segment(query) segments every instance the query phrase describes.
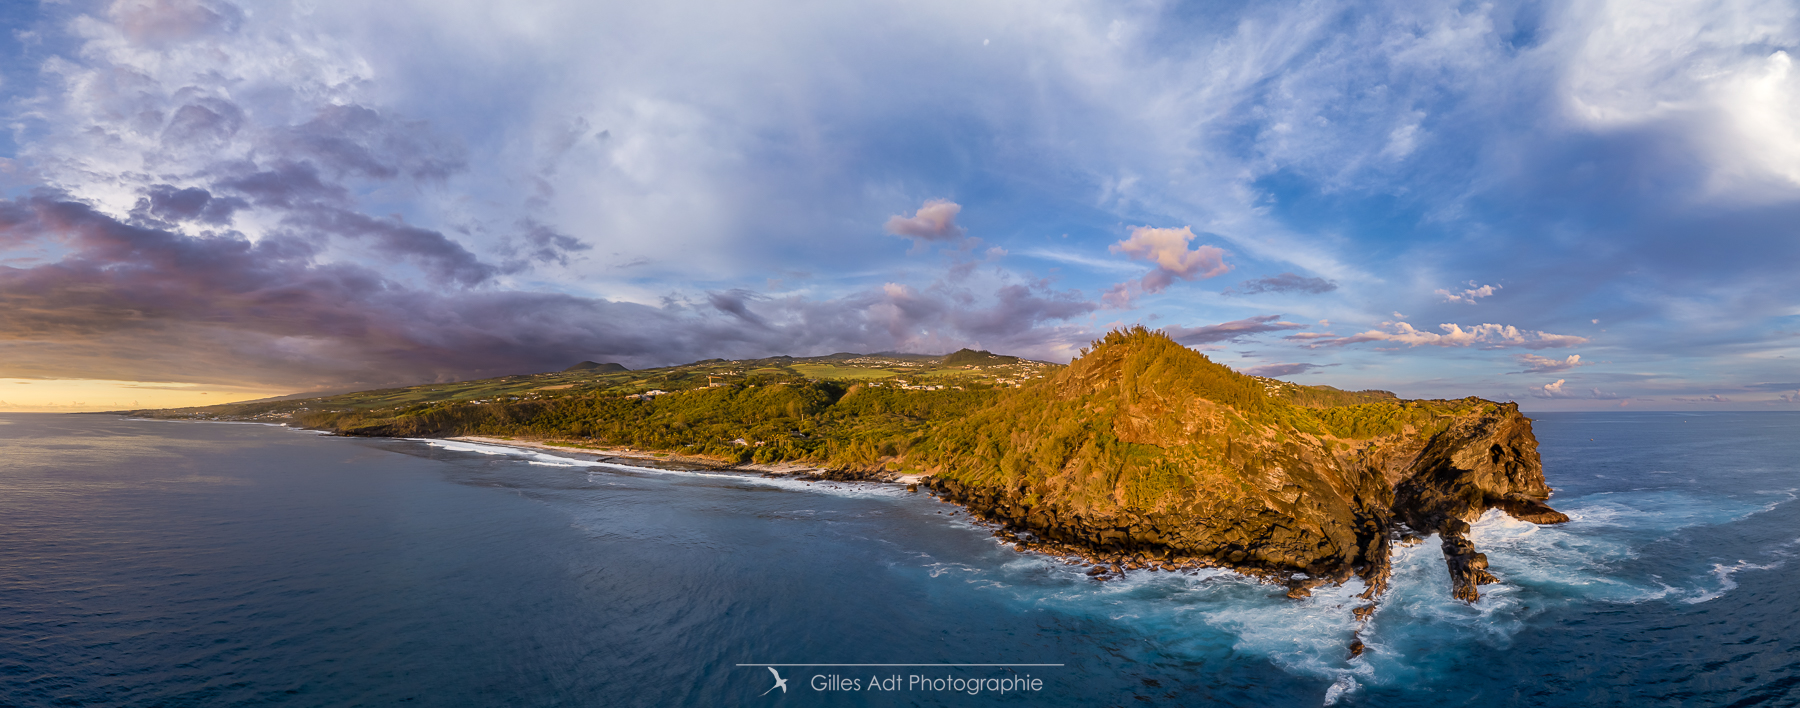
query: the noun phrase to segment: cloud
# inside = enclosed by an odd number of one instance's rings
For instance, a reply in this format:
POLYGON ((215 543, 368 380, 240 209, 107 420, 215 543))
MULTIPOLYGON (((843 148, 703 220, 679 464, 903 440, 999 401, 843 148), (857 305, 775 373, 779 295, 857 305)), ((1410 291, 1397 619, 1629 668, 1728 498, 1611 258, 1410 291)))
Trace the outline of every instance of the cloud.
POLYGON ((414 262, 439 281, 469 286, 481 284, 501 272, 501 268, 482 261, 460 244, 437 231, 409 225, 397 218, 377 219, 353 211, 323 208, 292 214, 286 222, 324 236, 336 236, 362 239, 370 243, 377 253, 414 262))
POLYGON ((195 187, 179 189, 167 184, 158 184, 150 187, 129 213, 134 219, 166 224, 192 221, 211 226, 224 226, 230 224, 234 213, 250 206, 245 200, 235 197, 214 198, 207 190, 195 187))
POLYGON ((1800 403, 1800 390, 1797 390, 1791 393, 1783 393, 1779 398, 1779 400, 1789 403, 1800 403))
POLYGON ((1556 381, 1538 388, 1531 389, 1531 395, 1541 398, 1565 398, 1570 396, 1563 389, 1566 380, 1562 379, 1556 381))
MULTIPOLYGON (((880 299, 870 306, 916 308, 942 338, 965 337, 944 319, 953 308, 992 308, 1001 282, 981 282, 968 306, 876 240, 848 237, 928 195, 979 195, 987 221, 1011 225, 989 239, 1018 255, 1050 246, 1109 265, 1062 268, 1063 284, 1120 308, 1159 285, 1146 261, 1106 252, 1117 224, 1186 224, 1252 272, 1291 272, 1344 283, 1296 321, 1379 322, 1373 303, 1414 309, 1457 296, 1497 312, 1476 322, 1614 322, 1607 355, 1622 367, 1699 380, 1783 380, 1786 361, 1763 355, 1800 298, 1790 264, 1800 262, 1797 112, 1799 31, 1791 2, 1561 4, 1250 3, 1222 7, 1199 21, 1177 4, 847 5, 828 12, 772 12, 754 2, 696 12, 697 5, 539 2, 499 16, 452 3, 239 3, 210 0, 27 4, 31 37, 0 91, 17 154, 0 168, 8 196, 50 185, 129 225, 294 252, 404 290, 453 299, 524 287, 622 302, 692 301, 680 316, 751 329, 707 300, 795 267, 818 273, 799 303, 756 296, 742 303, 775 327, 811 302, 845 303, 895 281, 915 284, 911 300, 880 299), (445 236, 439 248, 309 227, 326 207, 445 236), (1416 286, 1415 273, 1453 273, 1531 283, 1502 299, 1416 286)), ((1406 365, 1437 381, 1461 375, 1453 362, 1401 347, 1406 365)), ((0 252, 6 267, 56 262, 58 250, 0 252)), ((1328 343, 1327 325, 1287 343, 1328 343)))
POLYGON ((1457 292, 1453 292, 1446 289, 1440 289, 1433 291, 1438 295, 1444 298, 1446 302, 1460 302, 1468 304, 1475 304, 1478 299, 1491 296, 1502 287, 1498 285, 1483 285, 1475 288, 1475 284, 1472 280, 1469 284, 1470 288, 1457 292))
POLYGON ((950 241, 965 237, 966 230, 954 222, 962 207, 957 203, 941 199, 933 199, 925 202, 910 218, 897 215, 891 216, 884 225, 885 230, 892 234, 927 241, 950 241))
POLYGON ((1319 365, 1308 363, 1281 363, 1253 367, 1243 370, 1243 373, 1256 376, 1269 377, 1281 377, 1304 373, 1316 369, 1338 366, 1338 364, 1319 365))
POLYGON ((527 260, 543 263, 554 263, 565 266, 569 265, 571 254, 592 249, 591 245, 531 218, 520 219, 516 225, 520 232, 516 240, 515 253, 522 252, 527 260))
POLYGON ((1320 294, 1338 289, 1336 282, 1316 277, 1304 277, 1291 272, 1284 272, 1275 276, 1243 281, 1236 290, 1226 289, 1224 294, 1251 294, 1267 292, 1287 292, 1320 294))
POLYGON ((158 45, 192 39, 208 34, 233 29, 243 18, 243 12, 230 3, 208 3, 191 0, 118 0, 108 9, 107 15, 126 36, 137 43, 158 45))
POLYGON ((1143 227, 1136 227, 1129 238, 1118 242, 1109 247, 1110 252, 1126 254, 1136 260, 1150 261, 1157 267, 1140 281, 1145 293, 1160 293, 1177 278, 1188 280, 1211 278, 1229 271, 1232 267, 1223 262, 1224 250, 1204 244, 1189 251, 1187 244, 1195 238, 1189 226, 1178 229, 1143 227))
POLYGON ((1185 345, 1190 345, 1234 341, 1262 333, 1306 328, 1310 325, 1279 321, 1280 314, 1254 317, 1194 328, 1175 326, 1164 327, 1163 331, 1176 341, 1185 345))
POLYGON ((440 181, 467 167, 465 151, 456 140, 437 138, 424 121, 401 120, 361 105, 325 105, 307 122, 273 131, 267 146, 287 160, 316 162, 341 175, 353 175, 387 181, 402 176, 418 180, 440 181))
MULTIPOLYGON (((253 242, 234 234, 195 236, 113 219, 85 204, 46 192, 21 200, 0 200, 0 250, 53 244, 64 254, 55 261, 28 267, 0 266, 0 376, 251 383, 306 389, 447 380, 559 369, 574 361, 604 357, 639 368, 710 358, 891 350, 943 352, 967 345, 1049 359, 1091 340, 1091 332, 1069 322, 1098 308, 1074 290, 1054 290, 1044 283, 1009 283, 988 292, 920 290, 894 283, 826 299, 774 298, 743 290, 711 291, 699 304, 676 299, 661 307, 553 293, 508 291, 446 282, 408 284, 361 265, 320 260, 331 234, 297 230, 253 242)), ((396 222, 373 220, 352 227, 407 231, 396 222)), ((415 234, 428 254, 443 246, 428 234, 415 234)), ((387 235, 352 237, 386 249, 387 235)), ((415 246, 401 237, 401 250, 415 246)))
POLYGON ((1669 400, 1692 403, 1732 403, 1732 399, 1727 398, 1718 394, 1707 395, 1709 396, 1688 398, 1680 397, 1674 397, 1669 400))
POLYGON ((1354 335, 1332 339, 1317 339, 1312 346, 1342 346, 1361 342, 1386 341, 1399 343, 1414 347, 1423 345, 1447 347, 1481 344, 1489 348, 1521 347, 1529 349, 1564 348, 1588 343, 1586 338, 1570 335, 1561 335, 1538 331, 1519 330, 1515 327, 1496 324, 1479 324, 1466 329, 1456 324, 1440 324, 1445 334, 1421 331, 1404 322, 1388 322, 1386 331, 1372 330, 1354 335))
POLYGON ((1522 371, 1513 373, 1552 373, 1570 370, 1576 367, 1586 365, 1581 359, 1580 355, 1574 354, 1560 360, 1527 353, 1522 353, 1514 356, 1514 359, 1527 368, 1522 371))

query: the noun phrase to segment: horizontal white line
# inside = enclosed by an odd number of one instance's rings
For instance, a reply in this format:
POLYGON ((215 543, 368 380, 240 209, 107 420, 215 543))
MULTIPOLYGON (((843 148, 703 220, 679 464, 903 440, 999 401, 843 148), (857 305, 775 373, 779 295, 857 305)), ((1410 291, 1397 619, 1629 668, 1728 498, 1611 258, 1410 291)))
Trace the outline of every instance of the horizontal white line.
POLYGON ((996 663, 935 664, 893 663, 738 663, 737 667, 1016 667, 1060 667, 1065 665, 1058 663, 1053 664, 1045 663, 1014 663, 1010 664, 996 663))

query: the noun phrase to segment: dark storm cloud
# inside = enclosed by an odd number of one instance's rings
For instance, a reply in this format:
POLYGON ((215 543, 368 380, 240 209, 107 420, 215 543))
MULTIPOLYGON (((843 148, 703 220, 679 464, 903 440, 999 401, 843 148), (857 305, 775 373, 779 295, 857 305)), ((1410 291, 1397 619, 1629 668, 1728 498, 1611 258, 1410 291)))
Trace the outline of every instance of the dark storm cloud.
POLYGON ((1275 276, 1243 281, 1236 289, 1226 289, 1225 294, 1251 294, 1269 292, 1290 292, 1319 294, 1336 290, 1338 286, 1335 282, 1317 277, 1304 277, 1291 272, 1284 272, 1275 276))
MULTIPOLYGON (((312 389, 454 379, 558 369, 578 360, 602 358, 641 368, 705 358, 954 347, 920 334, 928 330, 959 333, 963 341, 1003 350, 1085 339, 1085 329, 1044 325, 1093 310, 1070 292, 1051 292, 1038 285, 1000 288, 989 307, 963 307, 952 297, 889 285, 833 300, 767 299, 742 290, 711 294, 705 309, 677 303, 659 307, 550 293, 405 286, 361 265, 319 262, 320 242, 292 234, 252 242, 232 234, 200 238, 114 219, 64 195, 46 192, 22 200, 0 201, 0 247, 17 248, 53 243, 67 252, 59 261, 30 267, 0 266, 0 345, 7 375, 270 384, 312 389)), ((388 222, 340 214, 332 228, 369 231, 364 239, 393 239, 407 255, 441 250, 440 235, 388 222)), ((453 250, 441 267, 453 270, 468 263, 453 250)))
POLYGON ((996 294, 997 304, 991 308, 953 311, 949 319, 958 330, 982 339, 991 339, 1015 337, 1045 321, 1066 320, 1096 311, 1099 305, 1080 298, 1077 292, 1047 292, 1042 288, 1035 289, 1025 285, 1014 284, 1001 287, 996 294))
POLYGON ((521 253, 527 260, 542 263, 553 263, 566 266, 572 253, 591 250, 592 246, 574 237, 556 230, 549 226, 528 217, 517 224, 520 230, 513 253, 521 253))
POLYGON ((259 169, 248 165, 242 173, 224 177, 216 183, 219 188, 234 191, 248 197, 261 207, 290 208, 311 203, 324 203, 343 204, 349 201, 349 191, 340 185, 324 183, 316 166, 309 162, 278 162, 268 169, 259 169))
POLYGON ((137 203, 131 212, 132 219, 142 221, 153 221, 169 224, 190 221, 216 226, 228 225, 234 212, 250 206, 245 200, 235 197, 216 198, 207 190, 195 187, 180 189, 165 184, 153 185, 137 203))
POLYGON ((1309 325, 1279 321, 1280 315, 1269 315, 1248 318, 1195 328, 1175 326, 1164 327, 1163 331, 1176 341, 1185 345, 1190 345, 1240 340, 1245 337, 1263 333, 1306 328, 1309 325))
POLYGON ((369 242, 377 252, 411 260, 439 281, 471 286, 481 284, 501 272, 500 268, 482 261, 462 246, 436 231, 408 225, 396 219, 377 219, 351 211, 332 209, 318 209, 291 215, 287 222, 322 234, 358 238, 369 242))
POLYGON ((769 329, 768 322, 748 308, 747 300, 753 297, 753 293, 740 289, 725 292, 709 293, 708 298, 709 302, 714 308, 723 313, 728 314, 746 323, 761 329, 769 329))

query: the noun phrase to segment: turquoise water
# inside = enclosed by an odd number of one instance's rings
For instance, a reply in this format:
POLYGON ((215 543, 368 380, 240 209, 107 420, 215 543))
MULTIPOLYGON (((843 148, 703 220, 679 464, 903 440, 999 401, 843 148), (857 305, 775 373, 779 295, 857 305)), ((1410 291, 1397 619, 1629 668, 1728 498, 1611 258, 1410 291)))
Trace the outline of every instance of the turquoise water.
POLYGON ((1800 705, 1800 504, 1800 414, 1544 414, 1537 423, 1547 475, 1571 524, 1538 528, 1493 514, 1475 525, 1474 539, 1504 582, 1473 608, 1453 601, 1435 540, 1399 552, 1393 588, 1364 634, 1365 657, 1347 661, 1352 585, 1299 601, 1230 574, 1150 574, 1099 584, 1052 560, 1009 551, 953 507, 899 488, 599 466, 564 457, 442 442, 337 438, 267 426, 136 421, 100 416, 0 415, 0 705, 281 706, 942 705, 1800 705), (972 693, 907 684, 913 675, 938 679, 1038 679, 1037 688, 972 693), (776 689, 768 664, 1010 664, 1002 667, 779 667, 788 689, 776 689), (870 679, 900 676, 899 691, 869 690, 870 679))

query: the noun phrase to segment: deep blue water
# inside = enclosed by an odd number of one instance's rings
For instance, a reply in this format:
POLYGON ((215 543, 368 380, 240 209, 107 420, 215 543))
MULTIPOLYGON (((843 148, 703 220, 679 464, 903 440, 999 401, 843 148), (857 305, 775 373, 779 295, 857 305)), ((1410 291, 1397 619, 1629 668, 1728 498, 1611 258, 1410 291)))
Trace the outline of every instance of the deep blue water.
POLYGON ((1474 607, 1452 601, 1436 540, 1400 552, 1394 587, 1369 626, 1365 658, 1347 662, 1352 586, 1297 601, 1236 576, 1152 574, 1101 585, 1053 561, 1008 551, 951 506, 887 485, 832 484, 608 467, 529 453, 413 441, 334 438, 267 426, 136 421, 100 416, 0 415, 0 705, 249 706, 974 705, 1800 706, 1800 414, 1543 414, 1536 427, 1556 506, 1575 518, 1563 527, 1533 527, 1491 513, 1473 535, 1503 582, 1474 607), (867 686, 869 675, 1041 679, 1041 691, 1006 693, 813 691, 811 677, 833 673, 867 686), (1060 667, 781 669, 789 690, 776 692, 766 663, 1064 664, 1060 667))

